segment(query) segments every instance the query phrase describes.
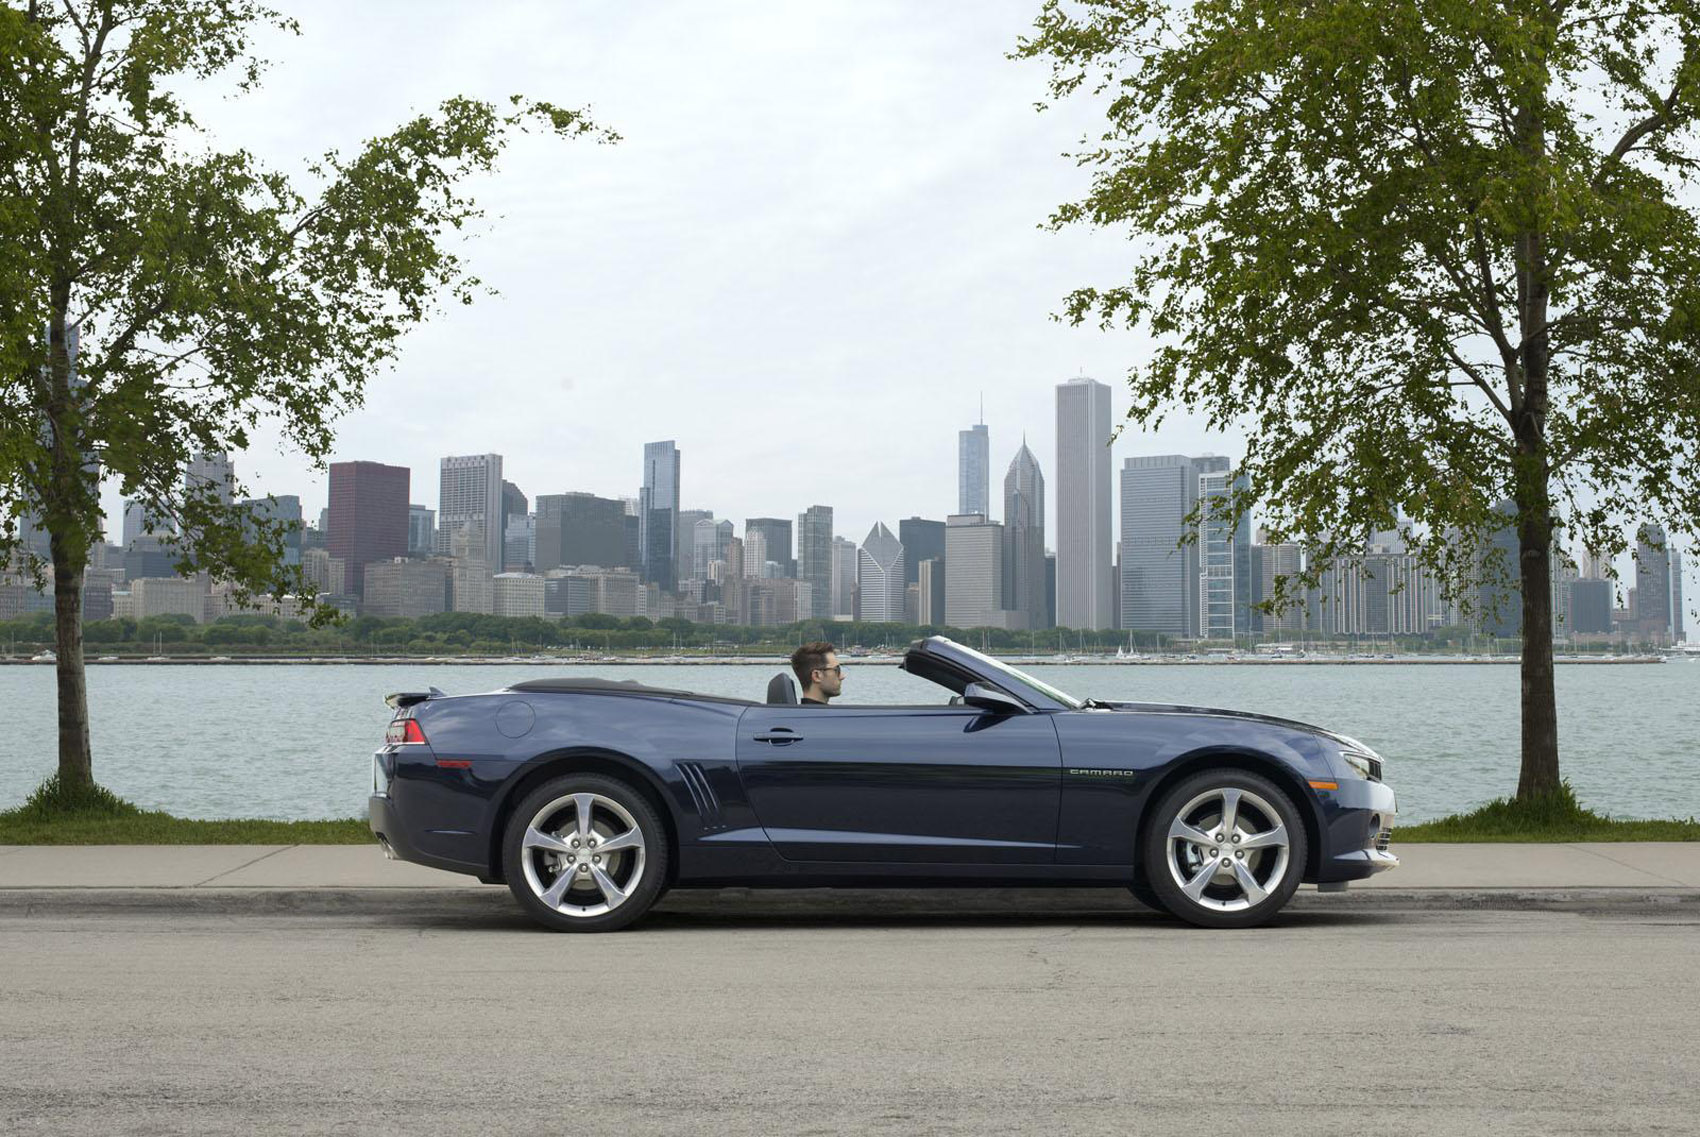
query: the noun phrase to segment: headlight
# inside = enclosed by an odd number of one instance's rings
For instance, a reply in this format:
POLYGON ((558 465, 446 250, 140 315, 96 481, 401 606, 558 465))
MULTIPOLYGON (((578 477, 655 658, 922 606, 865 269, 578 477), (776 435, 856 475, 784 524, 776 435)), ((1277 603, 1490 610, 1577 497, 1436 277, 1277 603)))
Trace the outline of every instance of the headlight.
POLYGON ((1379 780, 1381 761, 1367 754, 1342 749, 1340 753, 1342 760, 1362 778, 1367 779, 1379 780))

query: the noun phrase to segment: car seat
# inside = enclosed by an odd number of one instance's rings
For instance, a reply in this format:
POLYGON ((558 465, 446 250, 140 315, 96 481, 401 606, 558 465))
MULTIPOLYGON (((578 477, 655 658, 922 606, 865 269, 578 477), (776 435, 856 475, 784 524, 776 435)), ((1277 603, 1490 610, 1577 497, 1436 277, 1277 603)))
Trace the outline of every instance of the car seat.
POLYGON ((767 704, 784 705, 800 705, 793 677, 787 673, 782 672, 774 676, 767 685, 766 700, 767 704))

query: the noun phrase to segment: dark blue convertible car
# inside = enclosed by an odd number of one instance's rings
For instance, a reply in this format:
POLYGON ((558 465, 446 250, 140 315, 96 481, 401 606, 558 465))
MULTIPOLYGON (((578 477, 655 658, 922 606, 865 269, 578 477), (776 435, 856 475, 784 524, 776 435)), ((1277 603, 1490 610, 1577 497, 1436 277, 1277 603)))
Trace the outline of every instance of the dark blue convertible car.
POLYGON ((599 679, 538 679, 486 694, 450 698, 437 691, 390 695, 395 717, 375 761, 370 826, 391 856, 507 884, 525 911, 550 929, 600 931, 629 926, 670 887, 1127 886, 1144 902, 1202 927, 1245 927, 1269 921, 1303 881, 1333 890, 1399 863, 1387 850, 1396 806, 1378 755, 1349 738, 1297 722, 1215 709, 1077 699, 1029 675, 940 636, 910 646, 901 668, 944 689, 924 705, 799 705, 789 676, 775 676, 764 703, 599 679))

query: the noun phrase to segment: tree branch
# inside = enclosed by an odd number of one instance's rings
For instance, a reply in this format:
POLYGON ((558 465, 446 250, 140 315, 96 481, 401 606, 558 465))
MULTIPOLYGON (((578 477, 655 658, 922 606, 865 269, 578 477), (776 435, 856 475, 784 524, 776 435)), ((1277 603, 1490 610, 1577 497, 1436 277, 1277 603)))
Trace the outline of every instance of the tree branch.
POLYGON ((1670 92, 1662 102, 1656 106, 1652 114, 1636 123, 1627 130, 1602 163, 1591 181, 1591 188, 1598 191, 1608 170, 1618 163, 1646 137, 1663 126, 1675 126, 1677 121, 1671 115, 1684 87, 1684 76, 1693 59, 1687 52, 1677 67, 1677 76, 1673 81, 1670 92))

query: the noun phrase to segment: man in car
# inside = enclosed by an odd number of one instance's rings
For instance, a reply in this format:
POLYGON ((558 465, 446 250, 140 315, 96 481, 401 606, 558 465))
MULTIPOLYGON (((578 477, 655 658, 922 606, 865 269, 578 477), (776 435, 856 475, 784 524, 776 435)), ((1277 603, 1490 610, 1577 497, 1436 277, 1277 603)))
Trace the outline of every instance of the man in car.
POLYGON ((802 690, 800 704, 825 706, 842 692, 843 671, 836 655, 835 645, 822 641, 813 641, 800 646, 791 656, 790 663, 802 690))

